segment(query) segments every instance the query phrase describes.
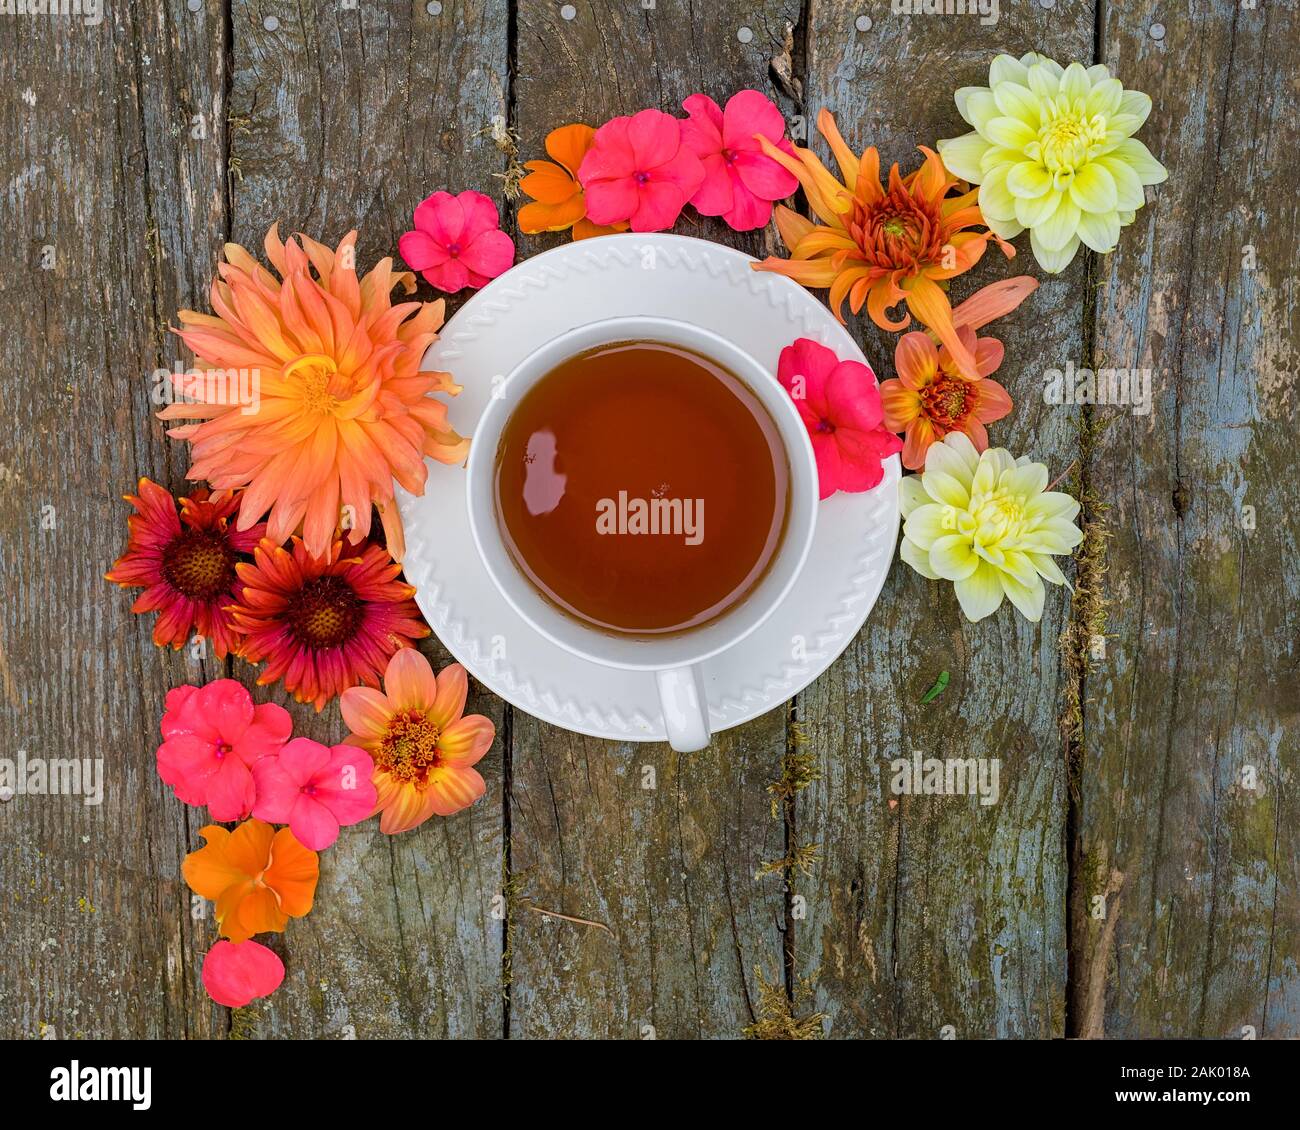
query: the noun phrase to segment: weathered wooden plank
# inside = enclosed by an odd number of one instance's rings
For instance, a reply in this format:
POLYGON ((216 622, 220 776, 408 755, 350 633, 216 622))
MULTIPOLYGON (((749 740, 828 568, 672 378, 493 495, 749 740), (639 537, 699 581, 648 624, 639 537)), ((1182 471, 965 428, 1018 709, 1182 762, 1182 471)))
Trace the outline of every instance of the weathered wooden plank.
POLYGON ((1295 365, 1298 317, 1292 262, 1297 238, 1294 77, 1300 52, 1300 20, 1292 5, 1239 5, 1222 0, 1169 14, 1153 2, 1107 7, 1101 54, 1127 84, 1149 92, 1157 106, 1141 136, 1172 173, 1102 267, 1097 305, 1096 366, 1151 371, 1155 410, 1144 416, 1113 406, 1097 406, 1089 478, 1110 509, 1108 647, 1089 679, 1083 756, 1082 839, 1076 907, 1079 962, 1075 1006, 1079 1035, 1123 1037, 1294 1037, 1300 1033, 1300 916, 1296 869, 1300 832, 1294 774, 1300 741, 1297 618, 1300 560, 1293 521, 1295 365))
POLYGON ((7 595, 0 613, 0 695, 5 757, 104 759, 103 804, 87 807, 80 796, 16 796, 0 806, 0 968, 0 1029, 6 1036, 201 1037, 225 1031, 225 1015, 209 1003, 198 982, 198 959, 206 945, 208 924, 194 921, 179 868, 197 822, 158 781, 153 765, 163 696, 171 685, 221 674, 210 653, 158 651, 149 640, 153 620, 130 615, 132 596, 107 586, 101 576, 126 546, 125 507, 120 499, 142 474, 179 489, 184 463, 162 438, 149 376, 181 356, 164 331, 171 313, 204 290, 225 218, 222 166, 225 20, 217 8, 196 13, 160 1, 116 9, 98 26, 48 16, 8 17, 0 22, 0 168, 6 222, 0 228, 0 374, 9 425, 0 444, 0 561, 7 595))
MULTIPOLYGON (((353 227, 359 229, 359 270, 392 253, 418 202, 436 189, 492 191, 505 160, 482 131, 505 107, 508 73, 508 11, 504 1, 446 3, 435 16, 422 4, 399 7, 362 1, 358 4, 269 8, 264 4, 235 3, 231 106, 232 195, 235 239, 257 249, 269 224, 280 221, 282 234, 302 230, 331 245, 353 227)), ((321 880, 312 914, 291 924, 282 942, 289 974, 276 996, 240 1015, 240 1032, 308 1037, 499 1036, 502 1032, 502 923, 492 917, 493 897, 502 891, 502 746, 500 740, 480 765, 489 793, 475 808, 394 838, 383 836, 372 822, 348 830, 322 856, 321 880)), ((293 709, 297 729, 321 740, 340 741, 347 732, 334 703, 318 716, 276 692, 270 696, 293 709)), ((476 691, 466 709, 501 718, 501 706, 476 691)), ((461 489, 457 471, 431 474, 429 489, 461 489)), ((437 667, 449 659, 432 639, 423 649, 437 667)), ((241 661, 234 674, 251 679, 254 672, 241 661)), ((420 298, 436 297, 422 282, 420 298)))
MULTIPOLYGON (((794 889, 807 901, 807 920, 794 922, 799 973, 818 977, 817 1007, 828 1014, 830 1035, 934 1037, 1042 1037, 1062 1034, 1064 1024, 1067 771, 1059 723, 1065 678, 1056 645, 1070 607, 1064 590, 1051 591, 1041 624, 1027 624, 1009 605, 976 626, 964 621, 950 587, 926 581, 897 561, 878 604, 863 631, 837 664, 801 696, 797 711, 821 776, 797 800, 794 835, 799 842, 820 844, 821 862, 794 889), (983 807, 975 797, 893 796, 891 760, 925 756, 999 759, 999 801, 983 807), (920 699, 945 669, 952 677, 946 692, 926 706, 920 699)), ((950 98, 957 86, 984 83, 994 55, 1032 50, 1090 61, 1094 6, 1076 0, 1045 9, 1036 4, 1004 5, 997 26, 983 26, 976 15, 895 15, 886 3, 826 2, 812 6, 806 78, 808 117, 829 106, 855 149, 876 143, 884 164, 899 160, 907 171, 921 158, 913 147, 967 131, 950 98)), ((997 375, 1017 404, 1011 417, 990 426, 991 441, 1064 473, 1076 453, 1076 411, 1045 407, 1038 373, 1082 349, 1085 267, 1082 259, 1036 292, 1016 314, 987 330, 1006 344, 1006 360, 997 375)), ((995 251, 951 288, 955 299, 1012 272, 1042 277, 1026 242, 1010 265, 995 251)), ((895 336, 882 332, 861 318, 866 352, 881 379, 894 375, 895 336)))
MULTIPOLYGON (((659 1037, 736 1036, 755 1018, 757 966, 765 967, 767 980, 780 984, 784 907, 780 876, 754 880, 760 864, 785 853, 782 824, 769 813, 764 786, 778 775, 786 740, 784 711, 778 710, 736 732, 723 735, 704 753, 680 757, 662 746, 620 746, 569 734, 515 712, 511 795, 511 880, 516 896, 512 919, 511 1034, 636 1037, 650 1026, 659 1037), (601 922, 607 930, 546 917, 537 908, 601 922), (655 788, 643 788, 645 767, 654 769, 655 788)), ((680 114, 683 97, 701 90, 721 100, 748 85, 774 94, 767 67, 799 13, 795 0, 698 5, 666 0, 647 6, 606 0, 573 5, 574 19, 565 19, 560 5, 520 4, 514 116, 525 156, 542 156, 546 132, 571 120, 594 124, 650 106, 680 114)), ((761 254, 762 236, 737 236, 718 221, 703 221, 697 230, 684 220, 677 230, 722 240, 761 254)), ((560 237, 522 237, 521 252, 534 253, 560 237)))

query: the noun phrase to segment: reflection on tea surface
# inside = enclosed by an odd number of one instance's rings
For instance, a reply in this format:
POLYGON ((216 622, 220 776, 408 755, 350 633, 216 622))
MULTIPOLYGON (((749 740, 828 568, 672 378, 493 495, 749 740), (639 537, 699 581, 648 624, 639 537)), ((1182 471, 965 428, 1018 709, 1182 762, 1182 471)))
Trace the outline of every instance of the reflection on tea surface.
POLYGON ((595 348, 564 361, 525 393, 505 424, 496 460, 496 509, 508 549, 520 569, 546 597, 572 614, 602 629, 641 635, 681 631, 713 620, 746 596, 761 579, 780 544, 789 505, 789 470, 777 428, 759 401, 737 377, 707 357, 661 342, 623 342, 595 348))

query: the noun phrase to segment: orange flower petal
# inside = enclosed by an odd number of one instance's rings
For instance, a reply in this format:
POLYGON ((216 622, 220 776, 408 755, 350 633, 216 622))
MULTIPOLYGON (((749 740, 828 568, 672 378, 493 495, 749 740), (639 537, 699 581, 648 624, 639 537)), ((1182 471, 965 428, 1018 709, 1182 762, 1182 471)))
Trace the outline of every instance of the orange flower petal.
POLYGON ((468 691, 468 678, 465 670, 459 663, 448 664, 436 677, 436 697, 432 702, 428 711, 428 719, 440 730, 445 730, 460 717, 464 709, 468 691))
POLYGON ((427 710, 434 705, 437 694, 437 683, 427 659, 413 648, 403 648, 393 655, 389 662, 384 678, 384 688, 391 708, 427 710))
POLYGON ((231 863, 226 854, 226 844, 231 834, 228 830, 218 825, 208 825, 199 831, 206 842, 205 846, 187 855, 182 865, 182 874, 191 889, 205 899, 215 901, 231 886, 248 877, 245 873, 231 863))
POLYGON ((275 893, 279 907, 286 914, 292 917, 301 917, 310 911, 319 875, 319 859, 317 853, 303 846, 288 828, 282 828, 274 834, 270 863, 262 879, 275 893))
POLYGON ((457 766, 471 766, 481 759, 491 746, 495 736, 495 724, 488 718, 481 715, 470 715, 459 719, 443 730, 438 741, 438 755, 442 763, 457 766))
POLYGON ((413 829, 428 819, 434 812, 428 798, 427 790, 423 793, 412 785, 403 783, 397 785, 388 805, 384 808, 381 816, 380 829, 383 834, 396 834, 413 829))
POLYGON ((346 690, 340 698, 340 709, 343 719, 354 735, 368 743, 377 741, 383 737, 394 709, 385 694, 370 687, 356 687, 346 690))
POLYGON ((472 768, 457 766, 443 766, 431 773, 428 788, 432 812, 442 816, 449 816, 468 807, 485 794, 486 786, 480 774, 472 768))
POLYGON ((952 321, 952 311, 947 295, 932 279, 922 275, 907 281, 907 306, 915 317, 933 331, 939 339, 948 349, 959 374, 967 379, 976 379, 978 375, 974 355, 961 341, 952 321))
POLYGON ((233 941, 242 941, 258 933, 282 932, 287 924, 287 916, 277 902, 275 892, 266 887, 258 887, 243 898, 234 914, 224 920, 222 933, 233 941))
POLYGON ((938 437, 935 429, 929 420, 920 415, 907 427, 902 454, 903 465, 910 470, 920 470, 924 468, 926 452, 938 437))
POLYGON ((543 161, 530 161, 524 166, 531 171, 519 181, 519 186, 523 192, 533 200, 548 205, 560 204, 577 194, 581 195, 581 186, 570 173, 553 162, 543 161))
POLYGON ((558 127, 550 132, 545 141, 545 147, 548 154, 575 177, 583 159, 590 148, 596 132, 594 128, 579 122, 558 127))
POLYGON ((597 225, 584 217, 575 223, 573 229, 573 240, 577 240, 625 232, 629 229, 630 224, 625 221, 610 225, 597 225))
POLYGON ((901 432, 921 413, 921 398, 897 379, 891 379, 880 383, 879 389, 884 417, 884 427, 888 432, 901 432))
POLYGON ((527 234, 536 234, 566 230, 586 216, 586 202, 582 191, 572 193, 566 200, 554 203, 529 203, 520 208, 517 219, 520 230, 527 234))

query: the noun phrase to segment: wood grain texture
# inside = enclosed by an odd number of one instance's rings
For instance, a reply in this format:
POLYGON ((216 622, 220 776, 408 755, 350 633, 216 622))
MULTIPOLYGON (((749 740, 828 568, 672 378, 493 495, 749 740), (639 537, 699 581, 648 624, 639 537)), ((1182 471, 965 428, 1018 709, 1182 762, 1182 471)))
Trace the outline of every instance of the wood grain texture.
MULTIPOLYGON (((822 861, 795 889, 807 902, 807 919, 794 922, 799 973, 818 978, 817 1006, 828 1015, 831 1036, 937 1037, 949 1027, 956 1038, 1058 1036, 1064 1029, 1067 770, 1059 724, 1063 678, 1056 645, 1069 610, 1068 592, 1051 590, 1041 624, 1028 624, 1009 605, 975 626, 963 619, 950 586, 933 584, 896 561, 878 605, 863 631, 835 666, 800 697, 798 713, 822 776, 796 804, 796 840, 821 845, 822 861), (982 807, 976 797, 893 796, 890 763, 917 751, 927 758, 980 757, 1000 760, 999 801, 982 807), (945 669, 952 677, 946 692, 926 706, 920 699, 945 669)), ((1050 10, 1019 4, 991 27, 972 16, 893 15, 888 4, 813 3, 806 79, 809 123, 823 105, 835 113, 855 151, 875 143, 885 165, 898 160, 908 172, 921 160, 914 146, 967 132, 947 92, 959 85, 984 85, 993 55, 1038 49, 1066 60, 1091 56, 1093 5, 1075 0, 1050 10), (869 31, 857 31, 855 17, 865 10, 873 19, 869 31)), ((1080 259, 1063 276, 1045 282, 1014 315, 984 330, 1005 341, 1007 357, 997 375, 1017 404, 1011 416, 990 426, 991 443, 1046 463, 1053 476, 1066 471, 1077 451, 1077 412, 1044 407, 1038 373, 1084 339, 1084 264, 1080 259)), ((957 301, 995 278, 1024 273, 1043 278, 1025 243, 1010 265, 992 248, 976 270, 954 281, 951 292, 957 301)), ((881 380, 894 375, 895 337, 861 319, 854 323, 881 380)))
MULTIPOLYGON (((781 979, 784 902, 780 876, 755 880, 761 862, 785 854, 783 826, 769 812, 764 786, 778 775, 786 740, 784 711, 777 710, 736 732, 721 735, 704 754, 676 755, 663 746, 617 746, 573 735, 515 712, 511 795, 511 871, 520 904, 511 917, 511 1035, 634 1036, 653 1033, 660 1038, 738 1035, 754 1019, 755 969, 763 966, 769 981, 781 979), (609 931, 539 915, 531 906, 602 922, 609 931), (646 766, 654 770, 655 788, 642 788, 646 766)), ((797 2, 691 4, 661 0, 651 8, 606 0, 577 6, 576 19, 564 20, 555 4, 522 4, 519 10, 514 125, 526 156, 542 156, 546 132, 568 121, 595 123, 648 107, 681 114, 681 100, 699 89, 722 100, 746 85, 773 92, 767 68, 799 13, 797 2)), ((677 229, 762 254, 763 235, 733 233, 718 221, 690 220, 677 229)), ((519 237, 523 254, 535 253, 562 237, 519 237)))
MULTIPOLYGON (((423 5, 393 6, 361 2, 355 6, 235 4, 231 104, 231 197, 236 241, 257 249, 269 224, 279 221, 282 234, 302 230, 333 246, 351 228, 359 229, 358 268, 364 270, 395 249, 417 203, 436 189, 492 191, 505 160, 483 131, 505 110, 508 81, 508 10, 502 2, 449 4, 435 17, 423 5), (280 26, 268 31, 264 17, 274 14, 280 26)), ((489 792, 474 808, 397 837, 382 836, 373 821, 344 831, 338 843, 321 854, 321 878, 313 911, 277 941, 289 967, 285 986, 270 999, 240 1013, 240 1034, 370 1038, 501 1036, 504 1007, 501 989, 503 928, 492 907, 503 886, 501 740, 479 764, 489 792)), ((292 703, 277 687, 266 696, 292 709, 297 732, 332 743, 347 735, 335 703, 320 714, 292 703)), ((475 690, 466 710, 492 716, 502 731, 503 704, 475 690)), ((434 466, 427 489, 461 489, 458 471, 434 466)), ((432 639, 422 648, 437 668, 450 658, 432 639)), ((253 678, 249 665, 236 661, 235 674, 253 678)), ((437 296, 422 282, 419 297, 428 300, 437 296)))
POLYGON ((1097 437, 1089 471, 1095 489, 1109 504, 1109 641, 1088 683, 1083 773, 1078 982, 1081 1035, 1120 1037, 1295 1037, 1300 1031, 1300 905, 1296 869, 1300 832, 1295 772, 1300 745, 1297 608, 1300 573, 1294 506, 1297 311, 1293 252, 1300 233, 1293 154, 1300 131, 1294 104, 1300 25, 1294 6, 1210 3, 1170 20, 1158 5, 1141 2, 1107 9, 1101 56, 1127 83, 1150 93, 1157 107, 1141 136, 1173 174, 1166 184, 1147 190, 1149 203, 1102 266, 1097 304, 1096 366, 1151 370, 1155 409, 1146 417, 1101 404, 1092 409, 1097 437), (1163 18, 1166 35, 1156 41, 1149 29, 1163 18), (1110 890, 1102 917, 1092 899, 1110 890))
POLYGON ((198 985, 197 961, 206 945, 207 924, 194 920, 179 867, 197 822, 157 779, 153 759, 162 697, 171 685, 221 674, 212 658, 155 649, 149 621, 129 614, 132 597, 101 579, 125 545, 125 503, 142 473, 179 488, 184 465, 162 437, 150 374, 180 357, 164 330, 172 311, 203 291, 225 221, 221 168, 224 19, 219 14, 192 16, 160 2, 136 4, 95 26, 45 18, 0 19, 0 171, 6 222, 0 226, 0 396, 9 421, 0 444, 0 563, 6 599, 0 603, 0 733, 5 758, 100 758, 104 769, 103 804, 87 806, 79 796, 16 795, 0 808, 0 1033, 10 1037, 206 1037, 225 1030, 225 1018, 198 985))
MULTIPOLYGON (((1297 607, 1300 581, 1294 511, 1297 314, 1292 257, 1298 239, 1295 77, 1300 27, 1294 4, 1221 0, 1168 12, 1151 0, 1004 1, 996 27, 969 16, 896 16, 888 0, 583 0, 568 20, 550 0, 466 0, 298 4, 110 0, 103 24, 0 18, 0 405, 10 417, 0 442, 0 757, 103 757, 105 798, 17 796, 0 806, 0 1035, 124 1037, 733 1037, 756 1018, 760 966, 769 981, 812 977, 830 1036, 989 1037, 1293 1037, 1300 1035, 1297 607), (124 493, 144 474, 180 491, 188 456, 153 417, 153 372, 189 358, 166 328, 181 306, 201 308, 225 238, 256 248, 270 223, 334 241, 356 226, 362 269, 394 250, 416 202, 435 189, 490 191, 509 231, 515 207, 500 191, 508 157, 485 133, 497 118, 518 132, 521 160, 539 156, 549 128, 654 106, 677 114, 687 93, 771 92, 795 127, 831 107, 851 141, 913 168, 916 145, 964 131, 949 92, 985 80, 994 53, 1033 50, 1106 64, 1156 104, 1140 136, 1172 171, 1111 256, 1079 260, 991 331, 1008 347, 999 376, 1017 404, 991 438, 1062 473, 1079 460, 1083 485, 1109 507, 1107 649, 1086 677, 1057 648, 1074 607, 1059 589, 1036 627, 1007 609, 976 626, 963 621, 951 592, 896 563, 878 608, 844 656, 794 703, 720 737, 706 754, 596 741, 543 725, 474 687, 467 707, 497 720, 499 740, 481 764, 489 795, 470 811, 392 839, 359 825, 325 853, 315 909, 275 941, 289 976, 272 1000, 234 1014, 209 1003, 197 972, 216 931, 179 876, 205 814, 185 809, 157 779, 153 754, 165 690, 229 673, 253 686, 251 666, 152 646, 151 623, 101 577, 126 544, 124 493), (914 752, 1000 758, 1000 802, 890 794, 890 761, 914 752), (1153 370, 1154 412, 1044 405, 1043 376, 1066 364, 1153 370), (775 820, 766 790, 799 732, 821 775, 775 820), (800 845, 818 845, 810 870, 755 874, 800 845), (1078 742, 1061 726, 1074 690, 1087 699, 1078 742), (952 682, 932 704, 918 701, 944 669, 952 682)), ((1010 266, 997 253, 952 287, 957 299, 1009 272, 1042 276, 1023 238, 1010 266)), ((289 705, 300 733, 335 742, 346 732, 333 704, 318 716, 270 687, 254 697, 289 705)), ((774 238, 686 216, 676 229, 763 254, 774 238)), ((851 324, 882 379, 892 375, 895 338, 860 320, 851 324)), ((564 238, 518 236, 521 258, 564 238)))

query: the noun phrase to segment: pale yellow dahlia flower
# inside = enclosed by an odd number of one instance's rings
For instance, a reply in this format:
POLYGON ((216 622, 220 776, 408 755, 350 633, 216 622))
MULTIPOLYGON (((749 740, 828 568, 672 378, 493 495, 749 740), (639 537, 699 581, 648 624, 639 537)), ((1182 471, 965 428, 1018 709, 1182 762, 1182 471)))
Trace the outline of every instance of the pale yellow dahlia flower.
POLYGON ((1130 224, 1145 201, 1143 186, 1162 183, 1169 174, 1141 142, 1132 137, 1147 119, 1153 103, 1147 94, 1127 90, 1100 64, 1086 68, 1075 61, 1065 68, 1046 56, 1030 52, 1018 60, 1001 54, 991 64, 988 87, 962 87, 955 92, 957 107, 974 132, 938 142, 939 152, 949 172, 980 186, 979 205, 989 229, 1009 240, 1028 228, 1035 257, 1047 273, 1059 273, 1072 261, 1081 242, 1101 254, 1114 250, 1121 227, 1130 224))
POLYGON ((1058 585, 1068 583, 1051 556, 1068 554, 1082 541, 1082 533, 1073 521, 1081 506, 1071 495, 1048 490, 1048 468, 1023 457, 1016 461, 1005 449, 990 449, 980 454, 965 433, 952 432, 929 448, 923 474, 905 477, 900 484, 902 513, 906 521, 899 556, 926 578, 952 580, 961 608, 968 619, 976 622, 1000 608, 1004 595, 1032 622, 1041 619, 1045 598, 1044 579, 1058 585))

